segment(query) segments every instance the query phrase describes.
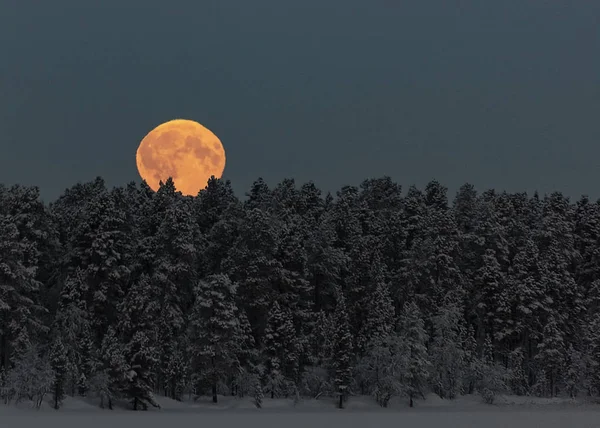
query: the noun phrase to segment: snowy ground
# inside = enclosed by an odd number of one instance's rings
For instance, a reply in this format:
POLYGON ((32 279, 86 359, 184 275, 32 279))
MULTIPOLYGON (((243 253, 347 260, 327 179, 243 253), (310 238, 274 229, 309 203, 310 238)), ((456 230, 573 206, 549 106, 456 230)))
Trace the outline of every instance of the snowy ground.
POLYGON ((289 400, 265 400, 264 409, 256 410, 250 400, 239 400, 223 397, 217 406, 207 401, 181 403, 163 398, 159 399, 162 409, 137 412, 121 409, 111 411, 99 409, 96 404, 76 399, 68 399, 60 411, 55 411, 46 404, 39 411, 31 410, 25 403, 17 407, 0 405, 0 427, 87 428, 153 427, 168 428, 193 427, 236 428, 270 427, 295 428, 341 427, 346 428, 388 427, 459 428, 543 428, 600 428, 600 405, 559 399, 545 400, 517 397, 501 398, 496 406, 483 405, 477 397, 463 397, 454 401, 441 400, 431 394, 426 401, 418 401, 415 408, 409 409, 403 401, 395 401, 389 409, 381 409, 368 398, 353 397, 345 410, 337 410, 330 401, 304 400, 296 406, 289 400))

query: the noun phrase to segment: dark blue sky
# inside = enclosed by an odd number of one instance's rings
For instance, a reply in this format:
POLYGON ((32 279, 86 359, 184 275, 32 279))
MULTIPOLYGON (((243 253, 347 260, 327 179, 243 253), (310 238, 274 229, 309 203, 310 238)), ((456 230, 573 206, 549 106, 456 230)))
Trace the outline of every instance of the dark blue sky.
POLYGON ((480 189, 492 187, 511 191, 560 190, 575 198, 583 193, 600 198, 600 0, 490 1, 315 0, 289 1, 275 0, 100 0, 0 0, 0 182, 40 185, 44 199, 52 199, 77 182, 104 176, 110 186, 138 180, 134 154, 143 135, 160 123, 178 117, 200 121, 220 137, 229 156, 225 172, 240 196, 259 175, 273 185, 285 177, 315 181, 322 189, 334 191, 344 184, 357 184, 365 178, 389 175, 404 186, 421 185, 436 177, 453 192, 467 180, 480 189))

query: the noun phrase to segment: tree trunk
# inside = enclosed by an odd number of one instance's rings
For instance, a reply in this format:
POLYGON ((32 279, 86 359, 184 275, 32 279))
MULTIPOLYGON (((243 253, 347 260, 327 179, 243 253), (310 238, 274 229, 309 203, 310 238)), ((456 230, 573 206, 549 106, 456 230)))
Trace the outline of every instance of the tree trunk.
POLYGON ((411 392, 409 395, 409 407, 411 407, 412 409, 413 405, 413 395, 411 392))
POLYGON ((134 397, 133 410, 136 411, 137 411, 138 405, 138 398, 136 397, 134 397))
POLYGON ((343 394, 340 393, 339 398, 339 403, 338 405, 339 409, 343 409, 343 394))
POLYGON ((218 402, 217 393, 217 386, 216 381, 213 381, 212 388, 212 401, 213 403, 217 403, 218 402))

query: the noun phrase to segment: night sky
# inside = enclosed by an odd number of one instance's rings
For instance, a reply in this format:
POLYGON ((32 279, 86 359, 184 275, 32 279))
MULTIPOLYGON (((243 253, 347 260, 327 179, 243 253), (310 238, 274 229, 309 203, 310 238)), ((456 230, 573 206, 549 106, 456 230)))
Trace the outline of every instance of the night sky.
POLYGON ((300 182, 312 180, 325 191, 334 191, 347 184, 358 185, 363 179, 388 175, 405 188, 438 179, 454 193, 462 183, 470 182, 481 190, 491 187, 510 191, 559 190, 574 198, 582 194, 600 198, 600 1, 520 0, 516 1, 288 0, 68 0, 0 0, 0 183, 38 185, 45 200, 53 200, 69 186, 102 176, 111 187, 139 179, 134 154, 142 137, 159 123, 175 118, 196 119, 222 139, 228 156, 224 177, 230 179, 240 197, 260 175, 271 185, 288 176, 300 182))

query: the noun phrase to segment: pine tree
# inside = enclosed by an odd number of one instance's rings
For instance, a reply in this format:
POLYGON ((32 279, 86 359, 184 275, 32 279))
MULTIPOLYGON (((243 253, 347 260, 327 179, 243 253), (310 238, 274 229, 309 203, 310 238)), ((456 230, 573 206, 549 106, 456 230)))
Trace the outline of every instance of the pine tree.
POLYGON ((248 318, 243 310, 238 309, 236 316, 238 321, 238 328, 236 329, 234 342, 238 344, 237 351, 237 359, 240 365, 232 376, 232 395, 237 395, 241 397, 252 392, 259 371, 258 367, 259 359, 256 344, 248 318))
POLYGON ((278 250, 275 256, 281 263, 281 269, 277 273, 272 284, 277 292, 277 301, 290 312, 296 332, 297 341, 298 367, 294 383, 297 383, 304 366, 308 361, 308 337, 310 333, 312 319, 311 315, 313 302, 307 268, 308 257, 303 241, 309 236, 302 218, 296 214, 284 215, 283 222, 278 235, 278 250))
POLYGON ((477 343, 475 337, 475 333, 472 325, 469 324, 463 341, 463 348, 465 352, 464 358, 465 370, 465 380, 467 384, 466 393, 473 394, 476 382, 478 378, 478 362, 477 343))
POLYGON ((158 354, 158 330, 155 321, 159 314, 159 299, 160 293, 147 275, 142 275, 138 281, 132 285, 120 306, 120 318, 117 328, 120 339, 124 346, 124 357, 128 366, 128 383, 124 386, 127 397, 133 401, 135 411, 140 403, 145 409, 148 404, 158 407, 153 397, 153 371, 159 361, 158 354))
MULTIPOLYGON (((56 310, 53 326, 55 333, 66 349, 67 367, 64 388, 74 396, 82 379, 91 374, 85 370, 84 358, 85 359, 83 346, 86 340, 92 336, 89 314, 85 298, 88 290, 87 283, 84 272, 80 269, 76 269, 73 273, 66 278, 58 299, 58 306, 56 310)), ((85 393, 85 382, 83 382, 81 392, 85 393)))
POLYGON ((336 329, 333 340, 332 359, 333 378, 336 389, 336 392, 339 397, 339 408, 343 408, 343 404, 350 392, 352 377, 352 363, 353 359, 352 350, 352 344, 353 340, 350 328, 345 302, 344 296, 339 292, 334 318, 334 322, 336 329))
POLYGON ((195 210, 197 217, 199 228, 202 233, 208 234, 212 227, 221 220, 231 205, 238 202, 234 194, 229 180, 223 180, 212 177, 207 181, 207 187, 201 190, 195 202, 195 210))
POLYGON ((105 398, 107 401, 108 407, 112 410, 113 399, 122 397, 127 388, 127 382, 129 379, 129 372, 130 368, 127 361, 123 344, 120 342, 115 329, 111 326, 103 338, 100 351, 101 359, 101 365, 95 374, 95 383, 94 388, 101 394, 102 406, 105 398))
POLYGON ((259 209, 263 211, 269 211, 272 207, 272 192, 266 183, 260 176, 252 185, 250 191, 246 194, 247 198, 244 204, 244 208, 249 209, 247 210, 259 209))
POLYGON ((274 303, 267 322, 267 326, 265 330, 263 355, 265 360, 266 378, 267 384, 272 398, 280 394, 285 388, 286 384, 291 382, 295 383, 298 376, 298 365, 299 361, 298 348, 298 343, 294 326, 291 314, 288 310, 282 309, 277 301, 274 303))
POLYGON ((600 394, 600 313, 595 313, 589 317, 589 324, 587 328, 589 345, 587 352, 589 360, 589 364, 587 368, 586 374, 590 381, 590 391, 596 394, 600 394))
POLYGON ((417 305, 413 302, 405 304, 399 324, 399 330, 400 338, 405 344, 405 351, 404 360, 406 361, 403 373, 403 382, 407 394, 409 398, 409 405, 413 408, 413 398, 417 395, 423 395, 423 391, 427 381, 429 373, 430 364, 426 346, 428 339, 423 320, 417 305))
POLYGON ((14 362, 29 346, 30 341, 36 341, 37 336, 48 330, 43 324, 41 316, 44 310, 39 301, 39 290, 40 284, 36 277, 36 267, 29 265, 28 259, 32 244, 21 237, 14 216, 0 214, 0 358, 0 368, 9 369, 14 362))
POLYGON ((566 354, 566 362, 565 383, 566 391, 571 398, 575 398, 580 391, 586 390, 587 384, 587 379, 585 378, 586 372, 586 365, 585 360, 581 352, 574 348, 573 344, 570 344, 566 354))
POLYGON ((476 385, 482 397, 487 404, 493 404, 495 398, 498 393, 506 391, 509 374, 506 369, 495 361, 494 350, 491 336, 487 335, 485 340, 482 355, 478 362, 478 376, 476 385))
POLYGON ((367 303, 366 318, 359 335, 358 342, 358 348, 363 352, 383 338, 387 337, 394 329, 394 324, 395 318, 393 302, 390 295, 388 286, 380 282, 375 286, 374 293, 370 296, 367 303))
POLYGON ((229 251, 227 259, 223 261, 223 269, 238 286, 238 298, 239 304, 246 312, 256 338, 260 341, 266 325, 268 311, 276 297, 276 290, 272 287, 282 268, 280 261, 276 259, 276 255, 278 243, 278 228, 282 225, 269 213, 256 208, 244 210, 237 237, 229 251))
POLYGON ((332 211, 324 209, 320 222, 310 229, 311 234, 305 242, 307 254, 308 273, 307 278, 313 293, 313 305, 314 311, 318 312, 322 310, 333 311, 335 301, 334 292, 336 285, 340 283, 342 272, 347 262, 347 256, 342 249, 334 245, 336 238, 335 224, 332 211))
POLYGON ((86 194, 79 196, 64 209, 77 211, 72 224, 65 225, 66 254, 63 268, 66 273, 72 275, 75 270, 79 269, 85 285, 85 299, 88 303, 88 308, 95 342, 99 345, 109 326, 116 322, 117 314, 116 301, 124 295, 124 287, 128 274, 127 259, 130 241, 126 235, 125 212, 118 208, 112 194, 107 190, 103 179, 97 179, 93 182, 87 184, 86 194))
POLYGON ((535 377, 533 362, 536 344, 541 337, 543 316, 549 309, 550 301, 542 286, 541 269, 538 249, 532 239, 529 237, 524 239, 523 246, 513 259, 508 272, 507 285, 502 291, 501 304, 496 311, 502 313, 502 318, 508 321, 497 329, 496 338, 503 348, 514 349, 514 343, 520 344, 523 350, 523 366, 526 371, 527 382, 530 387, 535 377))
POLYGON ((54 409, 58 410, 66 394, 66 385, 68 365, 67 350, 59 336, 54 342, 50 352, 51 366, 54 373, 54 380, 52 388, 53 395, 54 409))
POLYGON ((184 373, 174 372, 173 369, 181 366, 176 362, 179 350, 178 337, 184 333, 187 321, 186 317, 190 310, 194 296, 193 285, 196 280, 198 256, 198 227, 194 220, 190 204, 185 200, 181 200, 174 191, 174 183, 169 179, 159 190, 154 197, 155 208, 153 212, 161 221, 156 220, 157 230, 154 239, 155 250, 157 254, 152 281, 161 294, 159 298, 160 310, 157 321, 159 330, 159 342, 161 346, 159 353, 161 359, 159 367, 158 386, 168 392, 170 398, 177 399, 175 386, 178 378, 184 376, 184 373))
POLYGON ((548 393, 553 398, 556 394, 556 387, 560 380, 560 373, 564 367, 565 355, 564 340, 563 335, 555 318, 551 315, 546 322, 543 332, 541 343, 538 344, 538 350, 537 359, 544 369, 548 384, 549 390, 542 393, 548 393))
POLYGON ((364 180, 360 186, 360 199, 365 203, 368 213, 364 216, 368 219, 364 221, 364 234, 372 236, 379 244, 379 250, 382 264, 386 267, 383 273, 383 283, 392 284, 398 280, 401 274, 401 263, 406 237, 406 231, 402 223, 402 190, 401 186, 393 182, 390 177, 385 176, 380 178, 364 180))
POLYGON ((473 303, 476 307, 475 312, 479 326, 479 335, 496 335, 496 327, 501 327, 505 325, 505 320, 503 312, 497 310, 504 305, 499 301, 502 297, 502 291, 506 286, 505 277, 501 270, 500 265, 496 257, 496 252, 492 249, 487 249, 483 255, 482 260, 482 265, 476 273, 474 281, 476 290, 472 295, 473 303))
POLYGON ((193 345, 192 351, 196 366, 196 371, 201 372, 212 387, 212 399, 215 404, 218 400, 217 395, 219 384, 225 380, 227 376, 233 374, 232 370, 239 368, 238 352, 240 344, 235 341, 239 335, 239 322, 237 316, 237 308, 235 303, 236 293, 236 287, 225 274, 217 274, 200 281, 195 289, 195 300, 190 319, 190 338, 193 345))
POLYGON ((462 382, 464 375, 464 350, 461 343, 462 331, 460 312, 460 308, 457 304, 451 300, 447 300, 445 305, 438 310, 433 318, 434 333, 429 350, 432 364, 431 377, 432 386, 435 392, 442 398, 446 398, 455 399, 461 392, 463 387, 462 382))

